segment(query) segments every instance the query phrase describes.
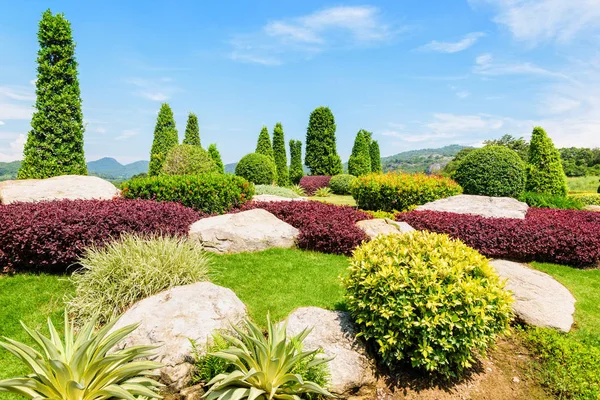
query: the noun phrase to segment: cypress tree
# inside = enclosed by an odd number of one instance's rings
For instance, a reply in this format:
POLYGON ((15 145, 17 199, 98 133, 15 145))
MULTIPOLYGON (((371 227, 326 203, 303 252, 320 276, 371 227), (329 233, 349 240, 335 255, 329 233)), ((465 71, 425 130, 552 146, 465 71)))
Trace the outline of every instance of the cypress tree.
POLYGON ((311 169, 311 175, 327 175, 332 176, 342 173, 343 169, 341 160, 336 149, 336 139, 335 135, 336 127, 334 117, 331 111, 328 107, 319 107, 311 113, 307 130, 306 141, 306 148, 305 165, 311 169))
POLYGON ((289 173, 287 163, 287 159, 284 136, 284 132, 281 123, 276 123, 273 133, 273 148, 274 158, 277 169, 277 185, 283 187, 289 185, 289 173))
POLYGON ((553 142, 547 135, 543 128, 539 127, 534 127, 532 134, 532 138, 530 143, 527 170, 526 191, 566 196, 567 192, 566 178, 561 161, 559 152, 554 146, 553 142))
POLYGON ((87 175, 87 168, 84 155, 83 140, 84 127, 74 42, 70 23, 63 14, 54 14, 48 9, 43 14, 39 24, 38 39, 40 47, 37 59, 36 102, 31 127, 24 149, 24 159, 18 173, 18 179, 35 178, 39 179, 68 174, 87 175))
POLYGON ((298 184, 300 180, 304 175, 302 163, 302 145, 301 141, 297 140, 290 140, 289 144, 290 148, 290 169, 289 174, 291 183, 298 184))
POLYGON ((201 147, 200 135, 199 128, 198 119, 195 113, 190 112, 188 117, 183 144, 196 145, 201 147))
POLYGON ((224 165, 222 161, 221 156, 215 143, 209 145, 208 149, 208 153, 209 155, 213 160, 217 166, 217 170, 222 173, 224 173, 224 165))
POLYGON ((370 133, 364 130, 360 130, 356 136, 351 155, 348 162, 348 173, 355 176, 360 176, 368 174, 371 172, 370 145, 370 133))
POLYGON ((271 142, 268 130, 264 125, 259 135, 256 149, 256 153, 262 154, 267 156, 274 160, 273 148, 271 142))
POLYGON ((162 103, 158 116, 154 132, 154 137, 151 151, 148 176, 153 176, 160 175, 164 161, 169 150, 178 145, 178 133, 176 129, 173 113, 170 107, 167 103, 162 103))
POLYGON ((374 173, 382 173, 382 168, 380 150, 378 142, 376 140, 372 140, 370 144, 370 151, 371 167, 371 171, 374 173))

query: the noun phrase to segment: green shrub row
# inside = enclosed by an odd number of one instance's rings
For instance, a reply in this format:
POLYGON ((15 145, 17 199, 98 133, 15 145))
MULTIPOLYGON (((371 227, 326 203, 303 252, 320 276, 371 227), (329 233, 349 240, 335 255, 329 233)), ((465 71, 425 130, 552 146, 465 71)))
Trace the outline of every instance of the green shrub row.
POLYGON ((567 195, 568 199, 575 201, 580 202, 583 206, 592 205, 600 206, 600 193, 577 193, 573 194, 567 195))
POLYGON ((352 183, 356 180, 355 176, 348 174, 342 174, 331 177, 328 186, 334 194, 342 195, 346 195, 350 194, 350 188, 352 183))
POLYGON ((541 193, 529 192, 525 192, 519 196, 519 200, 526 203, 531 207, 559 209, 568 209, 579 210, 583 208, 584 204, 575 198, 541 193))

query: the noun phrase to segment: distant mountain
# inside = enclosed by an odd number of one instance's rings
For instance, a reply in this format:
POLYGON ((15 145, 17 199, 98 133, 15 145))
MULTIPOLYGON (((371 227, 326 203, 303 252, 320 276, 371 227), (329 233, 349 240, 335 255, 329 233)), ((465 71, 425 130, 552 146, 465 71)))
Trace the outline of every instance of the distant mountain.
POLYGON ((0 162, 0 181, 17 179, 16 178, 19 169, 21 165, 21 161, 16 161, 12 162, 0 162))
POLYGON ((453 159, 456 154, 467 146, 463 146, 454 144, 435 149, 422 149, 403 152, 395 155, 382 158, 382 167, 385 172, 390 171, 417 172, 424 172, 432 166, 439 164, 440 169, 453 159))
POLYGON ((237 165, 237 163, 229 163, 231 164, 226 164, 224 165, 225 173, 229 173, 233 174, 235 173, 235 169, 237 165))
POLYGON ((137 174, 147 172, 148 168, 149 162, 144 160, 137 161, 132 163, 123 165, 113 158, 107 157, 87 163, 88 171, 89 174, 99 176, 109 180, 126 180, 137 174))

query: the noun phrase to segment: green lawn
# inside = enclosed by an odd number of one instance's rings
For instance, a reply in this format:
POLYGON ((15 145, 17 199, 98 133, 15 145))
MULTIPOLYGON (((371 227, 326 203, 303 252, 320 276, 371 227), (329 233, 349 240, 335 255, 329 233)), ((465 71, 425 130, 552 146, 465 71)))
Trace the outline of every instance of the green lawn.
POLYGON ((309 200, 319 201, 339 205, 346 205, 355 207, 356 203, 353 197, 349 195, 337 195, 333 194, 327 197, 319 197, 315 196, 309 197, 309 200))
POLYGON ((597 190, 600 185, 600 176, 586 176, 584 177, 568 177, 567 180, 568 190, 571 192, 597 192, 597 190))

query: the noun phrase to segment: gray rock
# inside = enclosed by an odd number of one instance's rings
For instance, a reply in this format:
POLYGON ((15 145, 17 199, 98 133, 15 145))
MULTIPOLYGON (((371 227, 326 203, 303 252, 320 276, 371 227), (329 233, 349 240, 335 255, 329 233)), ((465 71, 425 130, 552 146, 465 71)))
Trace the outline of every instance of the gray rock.
POLYGON ((289 314, 287 331, 289 335, 298 335, 305 327, 314 327, 304 342, 304 350, 313 350, 321 347, 327 356, 335 357, 329 364, 331 379, 330 391, 335 394, 343 395, 361 388, 362 387, 373 387, 376 383, 374 363, 368 358, 364 344, 356 336, 356 331, 353 323, 348 313, 337 311, 330 311, 315 307, 302 307, 289 314))
POLYGON ((425 173, 428 175, 432 175, 437 174, 441 171, 442 167, 443 166, 439 163, 435 163, 430 165, 426 168, 426 169, 425 173))
POLYGON ((589 211, 600 212, 600 206, 596 205, 588 205, 584 207, 584 210, 589 211))
POLYGON ((109 200, 120 195, 120 191, 111 183, 98 177, 92 176, 65 175, 44 179, 39 179, 16 180, 0 182, 0 203, 4 204, 8 204, 16 202, 34 202, 66 199, 77 200, 88 200, 92 199, 109 200))
POLYGON ((380 219, 364 220, 356 222, 356 226, 363 230, 369 238, 374 238, 378 235, 381 234, 385 235, 390 234, 398 234, 410 232, 416 230, 405 222, 398 222, 385 218, 387 219, 380 219))
POLYGON ((270 202, 291 201, 308 201, 308 199, 304 197, 291 198, 274 195, 264 194, 260 194, 262 195, 256 195, 252 197, 252 201, 255 202, 270 202))
POLYGON ((438 200, 416 207, 417 211, 427 210, 449 212, 460 214, 466 214, 479 215, 484 217, 525 219, 528 209, 528 205, 515 199, 506 197, 494 197, 471 195, 459 195, 438 200))
POLYGON ((514 299, 513 309, 517 317, 526 323, 534 326, 557 329, 565 332, 569 332, 574 321, 573 317, 576 300, 569 290, 549 275, 519 263, 502 260, 494 260, 490 263, 496 270, 501 278, 507 279, 506 289, 512 291, 514 299))
POLYGON ((299 230, 280 220, 268 211, 261 209, 255 209, 233 214, 227 214, 203 219, 196 222, 190 226, 189 233, 190 239, 197 241, 203 245, 206 251, 218 253, 232 253, 260 251, 272 248, 289 248, 294 247, 299 234, 299 230))
POLYGON ((179 390, 189 384, 192 366, 190 359, 192 348, 189 338, 195 340, 201 350, 215 330, 229 329, 231 325, 240 323, 246 316, 246 307, 231 290, 205 281, 194 284, 176 287, 139 301, 121 316, 113 328, 113 331, 127 325, 140 323, 139 327, 116 347, 120 349, 138 345, 153 345, 160 346, 152 359, 165 364, 161 371, 162 381, 179 390))

